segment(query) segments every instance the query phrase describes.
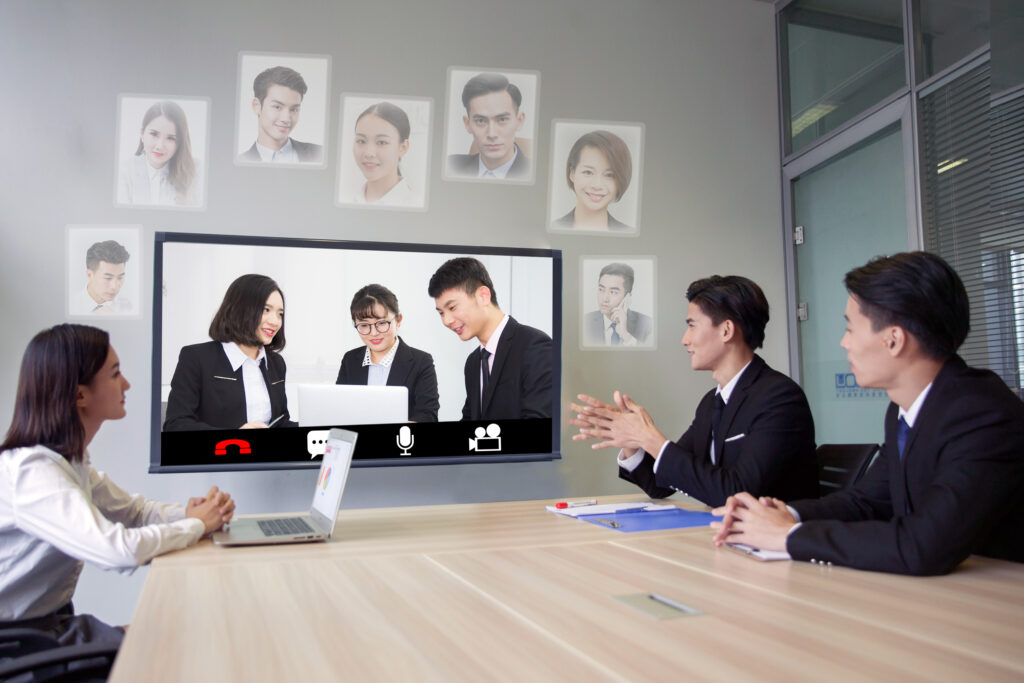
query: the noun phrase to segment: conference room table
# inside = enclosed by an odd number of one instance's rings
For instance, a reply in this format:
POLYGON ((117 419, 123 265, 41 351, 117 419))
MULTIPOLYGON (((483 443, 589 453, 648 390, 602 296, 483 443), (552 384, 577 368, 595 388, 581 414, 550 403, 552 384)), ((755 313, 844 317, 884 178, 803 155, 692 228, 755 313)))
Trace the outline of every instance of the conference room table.
MULTIPOLYGON (((714 548, 709 527, 627 533, 548 512, 543 501, 342 510, 328 543, 223 548, 208 542, 154 559, 110 681, 331 681, 335 680, 492 681, 782 680, 1024 680, 1024 565, 973 556, 948 577, 905 577, 802 562, 762 562, 729 548, 714 548), (650 598, 652 593, 688 608, 683 612, 650 598)), ((684 509, 707 510, 698 502, 684 498, 671 502, 684 509)), ((649 500, 641 496, 608 496, 601 503, 649 500)))

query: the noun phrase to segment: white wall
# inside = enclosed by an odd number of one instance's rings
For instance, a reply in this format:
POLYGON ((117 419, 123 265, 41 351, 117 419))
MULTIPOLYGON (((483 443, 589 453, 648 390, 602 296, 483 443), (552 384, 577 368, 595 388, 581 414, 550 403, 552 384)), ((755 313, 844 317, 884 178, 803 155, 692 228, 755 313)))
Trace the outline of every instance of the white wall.
MULTIPOLYGON (((3 356, 0 360, 0 415, 10 415, 20 355, 32 334, 64 319, 64 236, 67 223, 142 224, 145 243, 155 230, 556 248, 565 250, 563 403, 580 391, 604 396, 621 387, 650 409, 659 427, 673 438, 685 429, 699 398, 713 383, 709 375, 692 373, 678 343, 683 331, 685 285, 711 273, 744 273, 762 285, 774 311, 763 356, 779 369, 786 366, 773 5, 752 0, 589 0, 481 2, 386 0, 374 3, 174 2, 5 0, 0 7, 0 78, 7 132, 0 147, 0 272, 3 356), (237 167, 233 162, 237 57, 240 50, 331 55, 331 117, 343 91, 431 97, 436 101, 431 149, 442 150, 447 67, 455 65, 534 70, 541 73, 534 185, 506 186, 442 181, 440 153, 432 154, 429 212, 369 211, 334 206, 337 154, 330 146, 326 171, 237 167), (643 223, 637 238, 549 234, 545 228, 550 165, 548 150, 552 118, 637 122, 645 124, 643 223), (211 100, 207 211, 186 212, 115 208, 112 202, 118 93, 206 96, 211 100), (657 351, 629 353, 578 350, 579 256, 658 256, 657 351)), ((573 442, 564 427, 560 462, 354 470, 345 499, 346 507, 587 496, 631 490, 617 478, 612 453, 573 442)), ((128 419, 105 425, 91 447, 95 463, 127 488, 160 499, 183 501, 215 481, 236 496, 240 512, 305 508, 314 472, 148 475, 151 324, 148 308, 141 320, 106 323, 131 382, 128 419)), ((129 620, 142 581, 88 569, 76 596, 77 607, 118 623, 129 620)), ((142 293, 151 292, 152 274, 142 271, 142 293)), ((585 292, 584 306, 593 307, 596 292, 585 292)))

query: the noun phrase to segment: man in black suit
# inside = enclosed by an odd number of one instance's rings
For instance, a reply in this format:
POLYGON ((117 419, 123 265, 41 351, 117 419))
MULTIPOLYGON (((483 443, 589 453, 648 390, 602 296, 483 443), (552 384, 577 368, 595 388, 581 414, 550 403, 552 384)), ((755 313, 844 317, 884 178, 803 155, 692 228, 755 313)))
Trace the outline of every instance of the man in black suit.
POLYGON ((635 278, 634 269, 628 264, 615 262, 605 265, 599 273, 598 290, 598 302, 599 310, 590 312, 585 316, 584 327, 584 341, 586 345, 601 346, 620 346, 631 347, 650 344, 654 321, 648 316, 631 309, 630 304, 635 278))
POLYGON ((582 404, 570 404, 578 416, 569 422, 581 428, 573 440, 601 439, 593 448, 619 447, 619 476, 638 485, 652 497, 661 498, 680 491, 710 505, 721 505, 733 493, 753 489, 761 495, 781 495, 781 491, 802 496, 815 496, 818 489, 813 420, 803 390, 789 378, 767 366, 753 351, 762 345, 770 306, 758 284, 739 276, 715 276, 693 282, 686 293, 688 299, 687 330, 682 341, 690 356, 693 370, 709 370, 719 387, 707 393, 699 404, 693 422, 679 440, 671 443, 655 426, 648 412, 626 395, 616 391, 613 406, 581 393, 582 404))
POLYGON ((846 332, 841 342, 859 386, 885 389, 892 401, 885 416, 885 441, 879 458, 855 486, 817 500, 798 501, 787 507, 782 501, 740 493, 715 512, 724 515, 714 542, 740 542, 767 550, 787 551, 792 558, 902 574, 929 575, 949 573, 971 553, 1024 562, 1024 537, 1011 510, 1024 492, 1024 404, 992 372, 968 367, 956 353, 969 331, 969 301, 964 285, 953 269, 937 255, 915 251, 875 260, 847 273, 846 332))
POLYGON ((244 161, 252 162, 301 163, 320 163, 323 157, 322 147, 316 144, 301 142, 292 138, 291 134, 298 123, 302 100, 307 90, 307 85, 299 73, 287 67, 277 66, 263 71, 254 79, 252 110, 257 117, 258 129, 257 139, 249 149, 239 157, 244 161))
POLYGON ((525 112, 520 111, 522 95, 518 87, 510 82, 506 76, 496 73, 482 73, 470 78, 463 89, 462 102, 467 112, 462 119, 467 132, 473 136, 478 152, 474 154, 454 154, 448 156, 448 169, 451 174, 491 179, 517 179, 528 178, 530 171, 530 161, 515 142, 516 135, 522 127, 525 119, 525 112))
POLYGON ((463 409, 463 420, 482 420, 550 418, 552 406, 552 339, 540 330, 521 324, 500 310, 492 282, 484 265, 475 258, 454 258, 445 263, 432 275, 428 289, 443 323, 464 341, 475 339, 479 345, 468 357, 465 366, 466 397, 463 409))

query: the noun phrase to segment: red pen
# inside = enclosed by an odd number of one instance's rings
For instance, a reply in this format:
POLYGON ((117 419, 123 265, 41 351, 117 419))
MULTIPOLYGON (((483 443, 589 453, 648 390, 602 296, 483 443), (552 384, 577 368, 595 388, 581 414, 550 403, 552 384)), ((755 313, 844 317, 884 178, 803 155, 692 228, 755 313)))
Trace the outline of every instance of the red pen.
POLYGON ((571 501, 567 502, 565 501, 557 502, 554 507, 557 509, 563 509, 593 505, 597 504, 597 499, 592 500, 578 501, 571 501))

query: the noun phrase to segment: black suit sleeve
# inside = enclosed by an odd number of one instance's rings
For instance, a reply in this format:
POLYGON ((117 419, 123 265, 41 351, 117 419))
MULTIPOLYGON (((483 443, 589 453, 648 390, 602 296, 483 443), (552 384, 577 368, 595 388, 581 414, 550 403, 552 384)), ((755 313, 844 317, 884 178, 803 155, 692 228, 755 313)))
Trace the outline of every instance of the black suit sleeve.
POLYGON ((198 352, 185 346, 179 353, 179 359, 171 381, 171 387, 168 399, 164 427, 164 431, 183 431, 220 429, 221 427, 205 423, 199 419, 202 391, 202 367, 198 352))
POLYGON ((550 418, 552 406, 551 388, 552 384, 552 341, 546 334, 538 333, 524 349, 521 373, 520 418, 550 418))
MULTIPOLYGON (((640 464, 631 472, 619 466, 619 477, 636 484, 652 498, 666 498, 677 491, 673 487, 662 485, 658 485, 653 467, 655 462, 655 454, 645 453, 644 457, 640 464)), ((674 446, 684 452, 692 454, 694 449, 693 436, 693 425, 690 426, 677 442, 668 444, 665 451, 674 446)))
MULTIPOLYGON (((932 478, 923 491, 923 498, 908 515, 897 509, 890 518, 849 521, 817 519, 813 517, 853 509, 849 499, 872 495, 881 474, 873 472, 869 481, 842 498, 826 497, 818 505, 801 504, 795 508, 809 518, 787 538, 787 550, 795 560, 815 558, 855 568, 915 575, 947 574, 989 537, 994 527, 1006 518, 1024 483, 1024 459, 1021 455, 1022 423, 1019 406, 1000 410, 976 396, 959 400, 948 394, 928 397, 949 402, 951 409, 941 412, 942 422, 933 429, 937 436, 927 440, 922 433, 906 457, 935 458, 932 478)), ((897 451, 893 445, 895 429, 887 428, 886 458, 890 469, 899 465, 897 451)), ((880 469, 880 461, 871 470, 880 469)))
POLYGON ((420 352, 417 357, 417 361, 412 371, 412 376, 409 385, 411 406, 409 412, 409 420, 416 422, 438 422, 439 401, 436 371, 432 357, 427 352, 420 352))

